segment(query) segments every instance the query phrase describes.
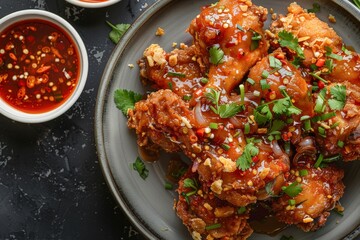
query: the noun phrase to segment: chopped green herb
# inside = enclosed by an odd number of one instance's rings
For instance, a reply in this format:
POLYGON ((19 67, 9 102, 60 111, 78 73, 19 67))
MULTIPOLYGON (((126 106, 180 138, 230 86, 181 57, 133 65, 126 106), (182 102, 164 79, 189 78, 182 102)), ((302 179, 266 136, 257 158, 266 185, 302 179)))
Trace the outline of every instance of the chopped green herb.
POLYGON ((341 61, 343 59, 342 56, 338 55, 333 53, 331 48, 327 46, 325 47, 326 53, 325 55, 328 57, 341 61))
POLYGON ((254 110, 254 117, 256 122, 260 125, 264 125, 268 122, 272 120, 273 116, 273 114, 272 114, 269 106, 267 105, 262 105, 258 107, 254 110))
POLYGON ((176 72, 167 72, 167 76, 176 77, 184 78, 187 76, 185 74, 176 72))
POLYGON ((342 159, 342 155, 340 154, 338 154, 327 158, 325 158, 321 161, 324 163, 330 163, 338 161, 342 159))
POLYGON ((111 23, 107 21, 106 22, 112 29, 112 30, 109 34, 109 38, 111 39, 113 43, 117 44, 120 40, 124 33, 129 29, 130 25, 131 24, 118 24, 114 25, 111 23))
POLYGON ((344 216, 344 211, 339 211, 338 208, 335 207, 333 210, 335 213, 342 217, 344 216))
POLYGON ((272 197, 276 196, 274 194, 273 188, 274 186, 274 181, 270 181, 272 182, 268 182, 265 186, 265 189, 266 193, 272 197))
POLYGON ((239 207, 237 210, 237 214, 241 215, 242 214, 246 212, 246 207, 242 206, 243 207, 239 207))
POLYGON ((245 103, 245 88, 244 84, 240 84, 239 88, 240 90, 241 104, 244 105, 245 103))
POLYGON ((325 73, 330 73, 328 74, 332 73, 334 67, 333 63, 333 59, 326 59, 325 62, 325 67, 329 70, 325 73))
POLYGON ((244 128, 244 134, 249 134, 250 132, 250 125, 247 121, 247 123, 245 123, 244 128))
POLYGON ((166 181, 164 186, 166 190, 172 190, 173 188, 173 184, 168 182, 167 183, 166 181))
POLYGON ((145 180, 148 176, 149 172, 144 163, 138 156, 135 161, 132 165, 134 170, 138 172, 141 178, 145 180))
POLYGON ((222 49, 218 46, 212 46, 209 51, 210 59, 210 63, 216 65, 220 64, 224 62, 224 55, 225 55, 222 49))
POLYGON ((308 171, 305 169, 303 169, 299 171, 299 174, 301 177, 306 176, 308 175, 308 171))
POLYGON ((306 58, 305 57, 303 51, 300 46, 297 38, 293 36, 293 34, 284 30, 278 33, 279 38, 279 42, 281 46, 282 47, 286 47, 296 52, 297 56, 302 59, 306 58))
POLYGON ((186 188, 191 188, 195 190, 199 189, 198 188, 198 185, 196 180, 195 179, 187 178, 185 180, 184 178, 183 185, 186 188))
POLYGON ((343 148, 344 146, 344 142, 340 140, 338 140, 337 145, 338 147, 343 148))
POLYGON ((269 56, 269 61, 270 67, 276 70, 277 70, 281 69, 282 65, 282 62, 278 59, 273 56, 269 56))
POLYGON ((313 3, 313 8, 311 9, 306 10, 310 13, 316 13, 320 12, 320 8, 321 8, 319 3, 313 3))
POLYGON ((191 100, 192 96, 193 95, 184 95, 183 98, 186 102, 187 101, 191 100))
POLYGON ((121 110, 124 115, 127 116, 129 108, 130 109, 134 109, 135 103, 141 100, 142 99, 142 95, 134 92, 130 90, 122 89, 116 89, 114 93, 114 101, 116 105, 117 108, 121 110))
POLYGON ((218 129, 218 124, 216 123, 210 123, 209 126, 210 129, 218 129))
POLYGON ((238 24, 236 24, 236 28, 241 31, 244 32, 244 30, 242 26, 238 24))
POLYGON ((292 183, 288 186, 287 187, 283 186, 282 188, 283 192, 287 194, 287 195, 291 197, 295 197, 302 192, 303 188, 302 190, 301 184, 298 183, 298 182, 294 182, 292 183))
POLYGON ((329 107, 333 110, 341 110, 344 108, 346 101, 346 86, 342 85, 337 85, 332 87, 331 86, 330 92, 332 97, 333 98, 328 101, 329 107))
POLYGON ((314 111, 318 113, 322 113, 325 109, 325 100, 326 90, 325 88, 321 90, 318 95, 315 103, 314 111))
POLYGON ((302 63, 303 59, 297 56, 296 55, 294 59, 291 63, 297 68, 299 68, 302 63))
POLYGON ((236 163, 237 167, 243 171, 244 171, 250 168, 252 161, 252 157, 258 155, 259 151, 258 147, 255 146, 254 143, 251 142, 246 145, 242 154, 237 160, 236 163))
POLYGON ((173 90, 173 86, 172 82, 168 82, 168 86, 170 90, 173 90))
POLYGON ((342 45, 342 50, 346 55, 350 55, 353 53, 344 46, 346 45, 342 45))
POLYGON ((227 144, 223 143, 221 146, 224 150, 228 151, 230 148, 231 147, 227 144))
POLYGON ((360 9, 360 0, 353 0, 354 4, 360 9))
POLYGON ((256 82, 252 79, 250 78, 246 78, 248 79, 246 80, 249 84, 254 85, 255 83, 256 82))
POLYGON ((262 79, 261 81, 260 79, 260 85, 262 90, 265 90, 270 89, 270 85, 268 84, 266 79, 262 79))
POLYGON ((203 84, 207 84, 209 80, 210 79, 204 77, 200 79, 200 82, 203 84))
POLYGON ((216 229, 221 228, 221 224, 220 223, 216 223, 216 224, 209 225, 204 228, 207 230, 212 230, 216 229))
POLYGON ((296 204, 296 203, 295 199, 289 199, 288 203, 289 203, 290 206, 295 206, 296 204))
POLYGON ((210 106, 210 107, 212 111, 220 116, 220 118, 229 118, 234 116, 243 109, 242 105, 240 105, 236 103, 231 103, 220 105, 219 104, 220 95, 220 91, 215 91, 215 90, 211 88, 207 88, 207 90, 205 94, 205 96, 215 107, 214 106, 210 106))
POLYGON ((320 135, 321 136, 325 138, 326 136, 326 132, 325 128, 324 128, 320 126, 319 128, 318 126, 318 131, 320 135))
POLYGON ((315 78, 325 83, 326 84, 329 82, 315 73, 310 73, 308 74, 315 78))
POLYGON ((314 165, 314 168, 316 168, 320 167, 320 165, 322 162, 324 158, 322 154, 320 154, 317 159, 317 160, 314 165))
POLYGON ((262 73, 262 77, 265 79, 267 79, 270 73, 266 70, 265 69, 262 73))
POLYGON ((276 121, 275 119, 272 123, 272 125, 268 132, 270 133, 268 134, 271 134, 275 132, 281 131, 286 125, 286 123, 284 121, 276 119, 276 121))
POLYGON ((262 36, 260 34, 253 30, 249 30, 251 31, 253 35, 251 39, 252 39, 250 49, 252 51, 256 50, 259 46, 260 41, 262 38, 262 36))
POLYGON ((332 129, 333 129, 340 125, 340 122, 337 122, 335 123, 329 127, 332 129))

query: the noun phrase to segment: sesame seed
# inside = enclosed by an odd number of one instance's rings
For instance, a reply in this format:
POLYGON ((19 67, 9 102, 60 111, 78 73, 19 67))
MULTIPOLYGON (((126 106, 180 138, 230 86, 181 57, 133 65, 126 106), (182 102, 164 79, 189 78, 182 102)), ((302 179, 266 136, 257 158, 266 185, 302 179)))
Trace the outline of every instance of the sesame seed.
POLYGON ((8 69, 12 69, 13 65, 10 63, 7 65, 8 69))
POLYGON ((17 80, 17 76, 15 74, 12 78, 12 80, 15 80, 13 81, 17 80))
POLYGON ((23 53, 27 55, 29 52, 29 50, 27 49, 23 49, 23 53))

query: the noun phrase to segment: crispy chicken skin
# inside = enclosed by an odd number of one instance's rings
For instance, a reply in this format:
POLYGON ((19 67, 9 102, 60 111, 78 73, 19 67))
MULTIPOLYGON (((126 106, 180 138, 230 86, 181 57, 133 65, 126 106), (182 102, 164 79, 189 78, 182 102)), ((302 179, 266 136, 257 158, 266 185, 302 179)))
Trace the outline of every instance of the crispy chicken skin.
POLYGON ((256 201, 258 197, 263 198, 262 196, 258 195, 258 191, 264 188, 267 183, 275 180, 281 183, 283 180, 283 174, 289 171, 289 159, 286 154, 276 155, 273 151, 271 145, 263 143, 259 144, 259 153, 254 166, 244 171, 239 170, 236 165, 236 161, 242 154, 246 143, 243 135, 241 134, 236 137, 230 137, 235 135, 237 131, 232 128, 232 123, 219 129, 214 129, 210 132, 206 133, 203 127, 199 127, 195 121, 193 112, 188 109, 188 105, 177 95, 169 90, 160 90, 152 93, 146 99, 136 103, 135 109, 129 111, 129 117, 128 126, 135 129, 138 136, 138 145, 149 150, 157 149, 154 145, 158 146, 166 151, 171 152, 183 151, 193 162, 192 170, 198 172, 201 180, 206 186, 216 193, 219 198, 226 200, 236 206, 245 206, 256 201), (231 144, 231 149, 224 151, 223 144, 231 144))
MULTIPOLYGON (((344 186, 342 180, 344 174, 342 170, 336 168, 331 166, 330 167, 315 169, 306 169, 307 175, 301 177, 301 183, 302 191, 296 197, 292 198, 285 194, 277 200, 276 199, 272 205, 278 219, 282 222, 289 224, 293 224, 305 231, 314 231, 323 226, 325 223, 331 211, 335 206, 337 202, 343 194, 344 190, 344 186), (289 206, 289 200, 291 199, 295 200, 295 206, 289 206)), ((287 181, 289 185, 296 181, 297 177, 295 174, 300 170, 305 170, 301 168, 294 168, 294 174, 291 174, 287 181)))
POLYGON ((281 15, 278 19, 271 24, 270 31, 266 31, 273 40, 271 45, 278 46, 278 33, 284 30, 291 33, 298 38, 300 45, 303 49, 305 57, 303 61, 304 66, 309 67, 312 65, 316 65, 318 67, 318 71, 326 74, 320 75, 330 82, 339 82, 348 81, 359 86, 360 82, 360 57, 358 53, 347 50, 343 45, 342 38, 338 36, 336 32, 326 23, 322 21, 313 13, 307 13, 302 7, 295 3, 293 3, 287 8, 289 13, 285 16, 281 15), (331 60, 333 63, 333 69, 330 70, 326 64, 324 64, 325 60, 331 60), (330 52, 339 56, 337 57, 329 57, 330 52))
POLYGON ((182 49, 175 49, 169 53, 168 53, 157 44, 152 44, 144 51, 143 58, 140 59, 138 63, 140 70, 141 77, 147 82, 149 81, 155 89, 170 89, 181 97, 187 96, 191 96, 193 92, 202 86, 200 81, 205 74, 205 68, 202 64, 197 48, 194 45, 189 47, 186 46, 182 49))
POLYGON ((250 68, 261 58, 267 54, 268 44, 264 37, 263 24, 267 16, 267 9, 254 5, 248 0, 220 0, 219 2, 203 8, 199 15, 191 22, 188 32, 193 36, 195 46, 199 49, 202 54, 204 64, 209 66, 209 82, 208 87, 214 87, 223 89, 227 92, 231 92, 241 81, 250 68), (219 47, 224 53, 223 62, 218 64, 211 64, 209 61, 209 49, 214 46, 219 47), (252 37, 257 34, 263 37, 259 41, 259 46, 251 51, 252 37))
POLYGON ((178 190, 179 198, 175 206, 177 215, 181 218, 184 224, 188 229, 194 239, 212 239, 235 240, 241 240, 246 239, 251 235, 253 231, 247 222, 248 216, 248 211, 238 213, 238 208, 216 197, 215 194, 198 182, 198 176, 189 169, 179 182, 178 190), (189 181, 189 180, 196 184, 197 189, 190 187, 183 182, 189 181))
MULTIPOLYGON (((346 102, 344 108, 340 111, 336 111, 336 116, 324 121, 320 121, 314 125, 314 128, 323 127, 327 128, 325 136, 321 136, 318 131, 315 131, 316 136, 316 140, 326 156, 332 156, 338 154, 342 154, 343 160, 346 161, 356 160, 360 158, 360 87, 359 87, 348 82, 344 82, 340 84, 330 84, 327 88, 329 93, 332 87, 337 86, 346 86, 346 102), (344 142, 344 147, 338 144, 339 141, 344 142), (336 127, 331 128, 336 122, 336 127)), ((326 107, 325 113, 334 112, 328 107, 326 107)))

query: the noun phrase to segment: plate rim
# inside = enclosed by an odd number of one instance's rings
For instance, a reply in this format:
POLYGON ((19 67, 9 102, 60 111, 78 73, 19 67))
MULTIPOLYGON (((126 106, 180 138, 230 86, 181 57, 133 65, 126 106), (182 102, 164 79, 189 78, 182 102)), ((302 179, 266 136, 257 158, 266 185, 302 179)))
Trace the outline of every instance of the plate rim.
MULTIPOLYGON (((103 122, 104 107, 107 101, 105 92, 108 92, 110 84, 113 80, 113 72, 118 62, 131 39, 132 39, 144 23, 159 11, 171 3, 180 0, 156 0, 153 4, 142 13, 131 25, 127 32, 123 36, 119 42, 115 47, 108 60, 103 72, 97 94, 95 109, 94 125, 95 143, 100 167, 104 177, 105 181, 117 203, 121 206, 122 210, 127 216, 131 222, 143 236, 149 239, 158 239, 157 234, 152 229, 147 227, 145 223, 133 212, 127 202, 122 196, 119 187, 116 183, 110 168, 106 152, 103 130, 104 128, 102 124, 103 122)), ((360 22, 360 10, 348 0, 330 0, 343 9, 360 22)), ((360 225, 344 236, 343 240, 351 240, 360 235, 360 225)))

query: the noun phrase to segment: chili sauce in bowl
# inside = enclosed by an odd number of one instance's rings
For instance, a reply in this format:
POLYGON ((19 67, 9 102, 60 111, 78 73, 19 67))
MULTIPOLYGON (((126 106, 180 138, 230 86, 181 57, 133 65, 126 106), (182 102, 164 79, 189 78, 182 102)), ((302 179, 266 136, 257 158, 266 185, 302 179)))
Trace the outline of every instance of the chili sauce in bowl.
POLYGON ((53 119, 67 110, 76 101, 83 89, 87 77, 88 65, 87 53, 81 38, 72 27, 66 21, 54 14, 39 10, 25 10, 11 14, 0 20, 0 112, 13 119, 22 122, 41 122, 53 119))
POLYGON ((118 2, 120 2, 120 0, 65 0, 68 2, 74 5, 76 5, 80 7, 89 8, 100 8, 109 6, 118 2))

